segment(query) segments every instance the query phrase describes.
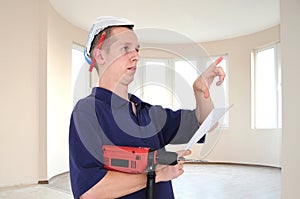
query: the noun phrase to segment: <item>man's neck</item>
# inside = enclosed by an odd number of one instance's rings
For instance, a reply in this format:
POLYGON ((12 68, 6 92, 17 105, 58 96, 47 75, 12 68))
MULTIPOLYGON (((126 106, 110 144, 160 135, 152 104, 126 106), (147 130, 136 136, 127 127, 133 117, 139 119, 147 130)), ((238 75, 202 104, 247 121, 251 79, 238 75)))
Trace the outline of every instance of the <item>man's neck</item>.
POLYGON ((118 83, 107 83, 101 82, 101 79, 99 82, 99 86, 108 90, 109 90, 122 98, 124 98, 124 99, 129 101, 128 94, 128 87, 129 86, 118 83))

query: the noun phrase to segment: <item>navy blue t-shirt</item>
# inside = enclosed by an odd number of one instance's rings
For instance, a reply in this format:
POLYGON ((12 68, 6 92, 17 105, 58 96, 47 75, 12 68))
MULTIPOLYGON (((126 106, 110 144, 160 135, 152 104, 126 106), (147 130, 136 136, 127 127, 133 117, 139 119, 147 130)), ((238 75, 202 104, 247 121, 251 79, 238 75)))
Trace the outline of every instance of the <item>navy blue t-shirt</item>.
MULTIPOLYGON (((102 145, 107 144, 119 146, 144 147, 148 147, 152 149, 159 149, 163 148, 168 144, 179 144, 186 143, 193 135, 198 128, 198 122, 194 111, 188 110, 181 110, 173 111, 170 109, 165 109, 160 106, 154 106, 144 102, 135 96, 130 94, 130 102, 103 88, 95 87, 92 91, 91 95, 79 101, 75 107, 71 117, 69 133, 69 155, 71 184, 74 198, 78 198, 102 179, 106 175, 107 171, 104 167, 103 162, 102 145), (132 105, 132 101, 136 108, 136 113, 133 112, 132 105)), ((171 181, 167 182, 161 182, 156 184, 156 199, 170 199, 174 198, 171 181)), ((120 198, 140 199, 145 198, 146 194, 145 189, 120 198)))

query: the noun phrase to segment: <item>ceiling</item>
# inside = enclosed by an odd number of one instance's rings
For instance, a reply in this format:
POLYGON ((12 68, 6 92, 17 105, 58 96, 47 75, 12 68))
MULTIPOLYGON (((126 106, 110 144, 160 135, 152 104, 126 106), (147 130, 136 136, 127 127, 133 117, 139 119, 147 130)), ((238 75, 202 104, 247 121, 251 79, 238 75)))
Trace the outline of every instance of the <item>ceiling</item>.
POLYGON ((253 33, 272 27, 280 23, 280 0, 186 0, 182 1, 168 0, 126 0, 128 1, 115 0, 49 0, 54 9, 64 18, 71 23, 88 31, 89 28, 97 17, 107 15, 123 17, 127 18, 135 23, 135 29, 152 29, 160 31, 142 31, 146 34, 141 40, 145 42, 176 43, 182 42, 182 37, 177 37, 179 34, 196 42, 201 42, 225 39, 253 33), (162 30, 168 30, 168 32, 161 31, 162 30))

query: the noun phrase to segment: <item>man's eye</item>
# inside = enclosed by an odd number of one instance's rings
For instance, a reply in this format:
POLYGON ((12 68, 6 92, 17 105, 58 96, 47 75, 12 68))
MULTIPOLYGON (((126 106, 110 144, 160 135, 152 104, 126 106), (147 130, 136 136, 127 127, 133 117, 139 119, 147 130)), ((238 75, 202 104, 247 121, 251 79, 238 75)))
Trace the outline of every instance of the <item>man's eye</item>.
POLYGON ((128 46, 124 46, 124 48, 123 46, 121 50, 124 52, 127 52, 129 48, 128 46))

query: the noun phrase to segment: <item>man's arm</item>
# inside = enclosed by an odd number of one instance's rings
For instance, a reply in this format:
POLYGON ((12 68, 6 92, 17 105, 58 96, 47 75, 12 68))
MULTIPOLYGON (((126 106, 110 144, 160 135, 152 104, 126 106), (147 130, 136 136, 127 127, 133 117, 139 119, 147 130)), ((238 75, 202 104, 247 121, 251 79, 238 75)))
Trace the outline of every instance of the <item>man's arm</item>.
POLYGON ((108 171, 104 178, 102 179, 95 185, 81 196, 80 199, 94 199, 107 198, 105 199, 112 198, 117 198, 137 191, 146 187, 146 181, 147 179, 146 174, 131 174, 113 171, 108 171))
MULTIPOLYGON (((116 198, 133 193, 146 187, 147 178, 146 173, 140 174, 131 174, 113 171, 108 171, 106 175, 95 185, 81 196, 80 199, 97 199, 106 198, 104 199, 112 198, 116 198)), ((179 161, 177 165, 171 166, 160 165, 156 167, 156 183, 166 181, 172 180, 178 177, 183 174, 183 167, 184 161, 179 161)), ((178 153, 181 158, 187 155, 190 155, 191 151, 187 150, 188 151, 179 151, 178 153)))
POLYGON ((196 100, 196 116, 200 125, 205 119, 212 110, 214 107, 213 103, 211 99, 209 89, 211 84, 216 77, 219 77, 219 81, 215 84, 218 86, 222 84, 224 80, 225 76, 225 74, 222 68, 217 65, 222 61, 223 57, 220 57, 212 63, 195 81, 193 85, 193 88, 196 100))

